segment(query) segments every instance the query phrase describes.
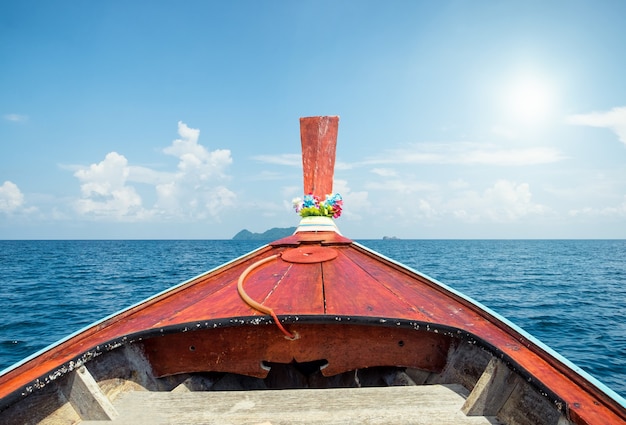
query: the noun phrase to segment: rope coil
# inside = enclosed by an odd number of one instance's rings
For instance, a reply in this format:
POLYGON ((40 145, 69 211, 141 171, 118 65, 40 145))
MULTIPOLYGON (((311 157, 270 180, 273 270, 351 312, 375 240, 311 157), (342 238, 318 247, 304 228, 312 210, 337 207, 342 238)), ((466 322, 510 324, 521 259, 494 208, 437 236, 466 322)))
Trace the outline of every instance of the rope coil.
POLYGON ((244 290, 243 284, 247 276, 255 269, 266 263, 270 262, 279 257, 279 253, 260 260, 251 265, 239 276, 237 289, 240 296, 246 304, 255 309, 271 316, 277 326, 286 337, 290 339, 296 339, 296 336, 285 329, 279 320, 272 308, 262 305, 251 298, 244 290))

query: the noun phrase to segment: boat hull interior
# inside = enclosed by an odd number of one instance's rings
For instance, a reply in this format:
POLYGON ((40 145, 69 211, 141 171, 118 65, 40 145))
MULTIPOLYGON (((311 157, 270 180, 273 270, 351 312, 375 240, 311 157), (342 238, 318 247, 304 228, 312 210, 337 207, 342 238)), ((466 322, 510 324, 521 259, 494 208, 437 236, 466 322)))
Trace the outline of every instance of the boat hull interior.
POLYGON ((518 367, 514 362, 489 344, 464 331, 446 327, 408 321, 352 317, 284 317, 295 337, 291 339, 280 333, 270 320, 255 316, 166 328, 156 332, 130 335, 119 341, 112 341, 88 352, 87 361, 73 360, 56 374, 40 381, 32 387, 30 396, 0 413, 0 421, 5 424, 42 423, 88 423, 95 420, 117 422, 116 400, 134 392, 206 392, 211 399, 211 392, 265 390, 354 388, 431 385, 449 385, 465 399, 461 410, 469 417, 481 416, 495 424, 568 424, 562 401, 518 367))

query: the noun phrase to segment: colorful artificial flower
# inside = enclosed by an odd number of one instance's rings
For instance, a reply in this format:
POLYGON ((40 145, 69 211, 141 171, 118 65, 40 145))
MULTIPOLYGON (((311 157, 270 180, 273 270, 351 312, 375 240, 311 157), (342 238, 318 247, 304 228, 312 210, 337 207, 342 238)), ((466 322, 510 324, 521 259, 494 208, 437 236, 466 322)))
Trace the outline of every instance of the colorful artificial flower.
POLYGON ((304 199, 298 198, 294 198, 292 202, 295 211, 303 217, 312 216, 323 216, 337 218, 341 215, 342 211, 343 201, 341 195, 337 193, 333 195, 327 195, 323 202, 318 196, 311 194, 305 195, 304 199))

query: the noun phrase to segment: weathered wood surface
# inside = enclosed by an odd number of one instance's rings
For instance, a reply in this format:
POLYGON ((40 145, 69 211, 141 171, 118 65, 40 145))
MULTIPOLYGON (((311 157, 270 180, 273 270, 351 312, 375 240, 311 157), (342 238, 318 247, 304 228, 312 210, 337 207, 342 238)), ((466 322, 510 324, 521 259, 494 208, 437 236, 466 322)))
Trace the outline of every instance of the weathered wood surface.
POLYGON ((335 116, 322 116, 320 117, 309 117, 300 119, 302 153, 304 184, 304 195, 312 194, 324 199, 326 195, 332 194, 336 147, 339 117, 335 116))
POLYGON ((215 330, 210 329, 181 333, 150 339, 143 342, 145 353, 156 375, 161 376, 210 370, 224 372, 237 373, 264 378, 269 372, 260 366, 264 362, 288 364, 294 361, 302 363, 324 359, 329 363, 321 371, 324 376, 331 376, 352 370, 376 366, 395 366, 410 367, 439 373, 446 363, 451 339, 436 333, 403 328, 353 325, 336 323, 323 325, 303 324, 295 325, 290 328, 299 336, 294 340, 288 340, 272 326, 233 327, 215 330))
POLYGON ((73 372, 71 384, 67 390, 67 399, 77 412, 81 418, 98 419, 105 419, 109 420, 117 416, 117 412, 90 373, 86 367, 81 367, 73 372))
POLYGON ((463 406, 462 411, 468 415, 496 415, 504 405, 517 386, 520 378, 509 369, 498 359, 492 358, 463 406))
POLYGON ((466 390, 460 386, 429 385, 423 386, 344 389, 205 392, 131 392, 124 395, 114 404, 120 415, 112 421, 84 421, 83 425, 124 424, 187 424, 196 423, 221 425, 236 424, 262 425, 315 424, 414 424, 464 425, 500 424, 494 417, 466 416, 460 410, 465 400, 466 390))

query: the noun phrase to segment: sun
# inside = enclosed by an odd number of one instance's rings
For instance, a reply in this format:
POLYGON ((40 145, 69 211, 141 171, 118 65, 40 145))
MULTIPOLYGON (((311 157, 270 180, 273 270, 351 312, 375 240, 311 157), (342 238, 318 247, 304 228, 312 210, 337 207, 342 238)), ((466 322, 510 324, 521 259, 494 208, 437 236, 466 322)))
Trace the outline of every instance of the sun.
POLYGON ((526 123, 533 123, 542 121, 549 117, 554 110, 555 102, 555 92, 553 86, 548 80, 540 78, 536 76, 520 76, 513 80, 505 94, 505 100, 507 104, 507 108, 514 119, 526 123))

